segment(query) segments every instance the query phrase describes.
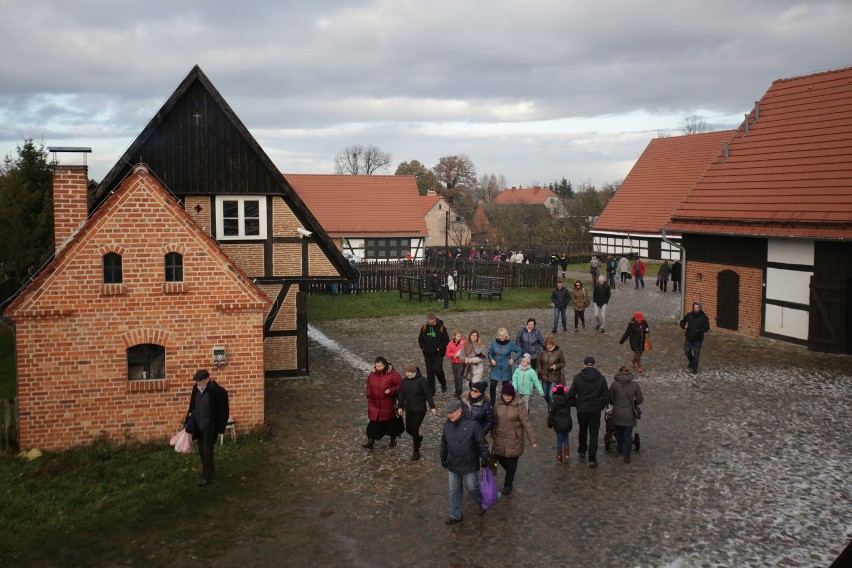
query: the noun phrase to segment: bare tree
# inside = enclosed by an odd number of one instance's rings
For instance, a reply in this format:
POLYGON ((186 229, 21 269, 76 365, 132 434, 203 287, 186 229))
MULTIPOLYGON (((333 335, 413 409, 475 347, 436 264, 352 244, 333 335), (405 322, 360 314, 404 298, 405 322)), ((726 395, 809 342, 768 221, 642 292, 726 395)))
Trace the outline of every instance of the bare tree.
POLYGON ((486 204, 492 203, 499 192, 503 191, 507 186, 505 178, 502 174, 498 175, 492 173, 482 175, 479 180, 477 186, 473 192, 474 200, 486 204))
POLYGON ((683 117, 684 122, 683 131, 684 135, 692 135, 706 132, 709 130, 707 124, 700 115, 689 115, 683 117))
POLYGON ((668 130, 661 129, 657 131, 657 134, 656 138, 668 138, 672 136, 670 131, 668 130))
POLYGON ((373 144, 365 146, 359 144, 347 147, 336 155, 335 160, 335 173, 347 175, 372 175, 379 170, 387 170, 392 161, 392 155, 381 150, 373 144))
POLYGON ((474 191, 478 182, 476 176, 476 170, 474 165, 468 156, 462 154, 441 157, 433 169, 438 182, 443 185, 443 189, 439 191, 446 199, 452 203, 457 195, 466 190, 470 192, 474 191))

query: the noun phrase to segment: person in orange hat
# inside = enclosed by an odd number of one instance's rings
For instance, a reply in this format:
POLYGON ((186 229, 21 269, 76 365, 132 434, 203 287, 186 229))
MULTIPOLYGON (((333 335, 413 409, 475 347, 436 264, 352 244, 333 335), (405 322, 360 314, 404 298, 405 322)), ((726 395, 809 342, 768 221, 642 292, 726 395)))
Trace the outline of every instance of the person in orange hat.
POLYGON ((650 334, 650 330, 642 312, 636 312, 628 324, 625 332, 619 342, 622 345, 626 340, 630 339, 630 346, 633 353, 632 366, 637 372, 644 372, 641 363, 641 358, 644 348, 646 336, 650 334))

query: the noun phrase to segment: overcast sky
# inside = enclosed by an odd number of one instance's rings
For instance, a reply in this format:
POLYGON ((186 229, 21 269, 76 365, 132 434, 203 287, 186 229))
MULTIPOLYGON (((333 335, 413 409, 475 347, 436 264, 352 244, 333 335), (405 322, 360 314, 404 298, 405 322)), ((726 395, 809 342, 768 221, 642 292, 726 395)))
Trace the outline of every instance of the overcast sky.
POLYGON ((373 144, 393 155, 392 173, 401 161, 418 160, 430 168, 444 155, 468 154, 480 174, 504 174, 510 187, 567 178, 577 184, 587 179, 596 185, 622 179, 657 132, 681 133, 684 115, 699 115, 714 130, 736 127, 774 80, 852 65, 852 0, 638 0, 616 1, 570 0, 316 0, 288 1, 148 0, 143 2, 0 0, 0 154, 7 155, 29 136, 50 146, 91 146, 90 177, 100 180, 192 68, 198 64, 279 168, 287 173, 333 173, 335 153, 352 144, 373 144))

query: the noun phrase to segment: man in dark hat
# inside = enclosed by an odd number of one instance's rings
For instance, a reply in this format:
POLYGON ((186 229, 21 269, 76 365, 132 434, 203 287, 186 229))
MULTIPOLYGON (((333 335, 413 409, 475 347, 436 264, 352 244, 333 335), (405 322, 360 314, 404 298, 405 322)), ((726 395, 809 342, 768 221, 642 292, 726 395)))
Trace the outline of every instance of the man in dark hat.
POLYGON ((448 526, 463 521, 463 511, 464 499, 462 491, 462 484, 482 512, 482 501, 478 474, 480 465, 487 467, 489 451, 482 429, 476 421, 462 417, 462 403, 455 398, 444 407, 443 411, 448 420, 444 425, 440 449, 441 465, 448 470, 450 515, 445 522, 448 526))
POLYGON ((609 402, 609 393, 606 379, 595 367, 595 359, 588 355, 584 360, 584 367, 574 378, 569 391, 569 399, 574 401, 577 411, 577 416, 579 427, 579 437, 578 452, 581 458, 585 456, 588 448, 589 467, 593 468, 597 467, 596 456, 600 424, 601 412, 609 402))
POLYGON ((202 475, 198 482, 199 486, 207 486, 212 480, 214 465, 214 448, 217 437, 225 432, 225 428, 229 418, 229 400, 227 391, 211 379, 208 371, 203 369, 196 372, 193 378, 195 384, 192 391, 187 417, 192 415, 196 426, 196 431, 193 435, 193 440, 199 440, 198 444, 202 467, 202 475))

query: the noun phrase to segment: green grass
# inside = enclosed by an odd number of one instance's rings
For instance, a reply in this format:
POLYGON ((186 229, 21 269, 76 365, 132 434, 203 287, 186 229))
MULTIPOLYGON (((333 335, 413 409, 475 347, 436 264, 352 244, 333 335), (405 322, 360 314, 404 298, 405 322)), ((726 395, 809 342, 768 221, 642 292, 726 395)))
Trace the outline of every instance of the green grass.
MULTIPOLYGON (((83 565, 83 559, 95 556, 109 557, 112 553, 126 548, 127 541, 136 532, 169 531, 190 531, 199 517, 214 515, 222 499, 235 498, 252 490, 251 480, 258 469, 266 466, 265 432, 254 432, 238 442, 216 447, 216 469, 222 480, 202 489, 195 484, 200 466, 197 454, 178 454, 169 445, 135 443, 119 445, 103 441, 57 453, 46 453, 38 459, 27 461, 9 454, 0 455, 0 564, 19 565, 60 558, 68 565, 83 565), (76 554, 85 555, 79 559, 68 557, 76 554)), ((173 541, 166 533, 164 540, 173 541)))
MULTIPOLYGON (((405 295, 400 300, 398 292, 372 292, 363 294, 334 296, 328 295, 310 295, 308 301, 308 312, 312 321, 324 321, 338 319, 355 319, 376 318, 403 315, 422 315, 429 311, 443 311, 443 304, 435 301, 418 302, 416 298, 410 301, 405 295)), ((490 301, 485 298, 478 300, 473 296, 467 300, 467 294, 463 294, 456 302, 449 301, 449 312, 484 311, 547 307, 550 303, 551 289, 514 289, 504 291, 502 300, 495 298, 490 301)))

